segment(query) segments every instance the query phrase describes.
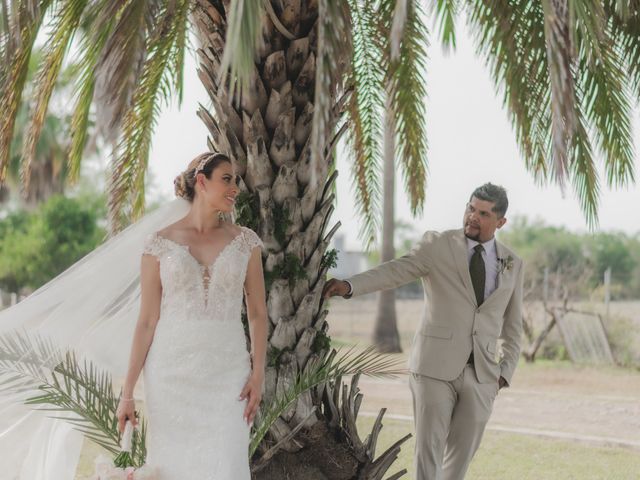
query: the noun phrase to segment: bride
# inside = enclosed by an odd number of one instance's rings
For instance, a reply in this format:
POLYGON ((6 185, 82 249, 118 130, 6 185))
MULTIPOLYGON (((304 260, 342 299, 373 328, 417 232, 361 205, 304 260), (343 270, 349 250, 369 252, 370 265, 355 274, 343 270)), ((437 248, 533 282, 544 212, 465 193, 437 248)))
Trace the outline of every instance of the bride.
MULTIPOLYGON (((118 359, 130 346, 130 355, 117 415, 121 432, 127 419, 136 424, 134 390, 140 373, 144 370, 145 415, 148 419, 146 463, 158 473, 158 480, 250 478, 248 452, 250 428, 261 399, 266 354, 267 316, 261 254, 262 242, 252 230, 225 221, 225 215, 233 210, 235 198, 239 191, 232 163, 225 154, 205 153, 193 160, 175 182, 176 195, 183 199, 152 213, 105 244, 18 305, 0 314, 0 333, 20 328, 48 336, 118 373, 122 367, 118 359), (243 290, 249 326, 251 355, 249 354, 241 316, 243 290), (131 264, 138 255, 139 271, 134 274, 131 264), (139 242, 141 250, 135 253, 134 242, 139 242)), ((0 478, 40 480, 71 478, 82 443, 77 433, 61 420, 52 421, 0 394, 0 452, 13 454, 0 478)))
POLYGON ((123 431, 126 418, 134 419, 134 387, 143 365, 147 414, 149 420, 147 463, 158 470, 160 479, 196 478, 201 479, 250 478, 248 463, 249 427, 259 406, 264 375, 267 317, 259 238, 251 230, 224 222, 223 213, 231 212, 238 189, 231 161, 224 154, 202 154, 176 180, 176 194, 192 203, 188 216, 147 238, 141 263, 141 300, 140 313, 133 340, 129 367, 118 409, 119 429, 123 431), (241 316, 243 284, 252 339, 253 369, 247 351, 241 316))

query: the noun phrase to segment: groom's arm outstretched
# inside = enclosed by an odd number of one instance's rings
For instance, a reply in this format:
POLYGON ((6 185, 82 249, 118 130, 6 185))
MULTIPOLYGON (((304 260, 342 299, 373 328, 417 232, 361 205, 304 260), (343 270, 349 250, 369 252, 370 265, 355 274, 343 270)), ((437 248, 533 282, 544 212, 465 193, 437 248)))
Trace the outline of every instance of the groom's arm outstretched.
POLYGON ((411 282, 428 274, 431 268, 431 260, 430 253, 432 245, 439 233, 430 231, 424 234, 421 240, 409 253, 399 258, 387 262, 345 280, 332 279, 327 282, 322 294, 326 298, 337 295, 349 298, 353 295, 360 295, 381 290, 393 289, 411 282))

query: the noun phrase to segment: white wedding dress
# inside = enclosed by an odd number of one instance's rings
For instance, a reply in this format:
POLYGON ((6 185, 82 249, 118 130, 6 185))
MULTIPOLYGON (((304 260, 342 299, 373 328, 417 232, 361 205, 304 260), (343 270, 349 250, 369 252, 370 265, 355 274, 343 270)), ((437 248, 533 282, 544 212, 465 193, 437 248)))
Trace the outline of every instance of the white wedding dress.
POLYGON ((159 261, 162 290, 161 313, 144 367, 145 415, 148 421, 147 444, 147 465, 158 471, 158 480, 250 480, 248 453, 250 429, 242 417, 247 401, 239 401, 239 395, 250 374, 250 362, 241 316, 243 289, 248 263, 252 249, 263 245, 258 236, 248 228, 241 226, 241 231, 216 257, 210 265, 205 266, 193 257, 187 246, 174 242, 155 233, 147 238, 143 253, 154 256, 159 261))

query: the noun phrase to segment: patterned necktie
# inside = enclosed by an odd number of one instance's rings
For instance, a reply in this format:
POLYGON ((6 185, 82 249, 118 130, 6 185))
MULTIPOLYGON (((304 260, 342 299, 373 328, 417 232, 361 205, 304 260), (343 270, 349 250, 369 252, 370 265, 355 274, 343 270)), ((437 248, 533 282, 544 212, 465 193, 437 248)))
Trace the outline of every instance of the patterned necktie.
POLYGON ((481 254, 484 250, 483 245, 479 244, 474 247, 474 251, 469 264, 469 270, 478 306, 482 304, 484 300, 485 282, 486 277, 485 268, 485 264, 481 254))

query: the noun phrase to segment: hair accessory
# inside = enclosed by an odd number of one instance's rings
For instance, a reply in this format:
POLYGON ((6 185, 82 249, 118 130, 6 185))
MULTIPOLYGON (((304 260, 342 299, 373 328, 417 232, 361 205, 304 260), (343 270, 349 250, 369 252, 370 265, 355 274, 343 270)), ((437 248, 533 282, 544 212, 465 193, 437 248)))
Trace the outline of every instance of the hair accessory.
POLYGON ((195 169, 194 174, 197 174, 203 170, 204 168, 209 162, 213 157, 210 155, 208 155, 199 162, 195 169))

